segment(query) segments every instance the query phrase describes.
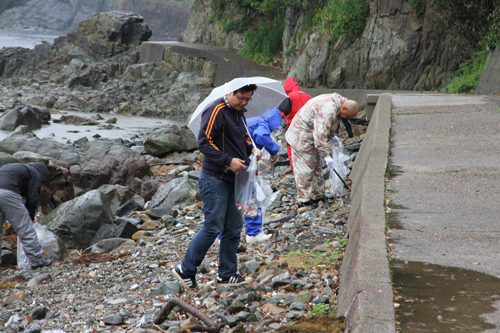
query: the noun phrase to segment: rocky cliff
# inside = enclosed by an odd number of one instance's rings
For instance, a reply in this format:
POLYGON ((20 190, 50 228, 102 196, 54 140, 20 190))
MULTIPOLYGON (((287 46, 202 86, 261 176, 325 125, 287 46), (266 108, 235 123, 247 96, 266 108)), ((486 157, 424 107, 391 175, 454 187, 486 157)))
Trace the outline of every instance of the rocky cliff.
MULTIPOLYGON (((190 43, 200 43, 223 47, 233 50, 240 50, 243 46, 244 35, 232 32, 228 33, 224 32, 222 26, 211 17, 214 15, 210 5, 212 0, 199 0, 193 5, 187 27, 179 37, 179 41, 190 43)), ((233 9, 225 13, 230 17, 236 16, 238 14, 233 9)))
POLYGON ((189 16, 192 1, 158 0, 81 0, 77 1, 61 0, 2 0, 0 4, 0 29, 15 29, 20 30, 25 29, 44 30, 67 31, 74 30, 77 26, 78 22, 92 17, 96 12, 120 11, 131 12, 143 16, 156 37, 176 39, 186 26, 189 16))
MULTIPOLYGON (((285 72, 290 76, 294 76, 300 84, 310 87, 384 89, 419 90, 431 90, 445 85, 462 60, 468 55, 466 50, 458 46, 467 44, 447 26, 431 6, 429 1, 423 1, 423 8, 416 14, 412 9, 408 0, 368 0, 369 12, 364 32, 361 37, 351 44, 342 39, 332 42, 328 33, 319 34, 311 30, 299 35, 306 14, 298 8, 287 8, 285 28, 283 39, 283 62, 285 72)), ((204 43, 236 49, 241 48, 243 35, 226 36, 217 24, 210 21, 210 0, 201 0, 194 6, 187 28, 181 36, 183 41, 204 43)))

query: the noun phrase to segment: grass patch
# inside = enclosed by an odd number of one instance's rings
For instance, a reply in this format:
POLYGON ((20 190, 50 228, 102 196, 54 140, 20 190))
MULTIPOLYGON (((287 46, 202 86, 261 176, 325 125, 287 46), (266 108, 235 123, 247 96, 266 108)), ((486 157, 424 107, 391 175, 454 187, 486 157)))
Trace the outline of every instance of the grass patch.
POLYGON ((458 70, 455 72, 451 81, 446 87, 442 88, 441 92, 458 93, 474 92, 478 82, 485 63, 489 52, 490 51, 484 50, 483 51, 475 52, 472 58, 465 62, 460 65, 458 70))

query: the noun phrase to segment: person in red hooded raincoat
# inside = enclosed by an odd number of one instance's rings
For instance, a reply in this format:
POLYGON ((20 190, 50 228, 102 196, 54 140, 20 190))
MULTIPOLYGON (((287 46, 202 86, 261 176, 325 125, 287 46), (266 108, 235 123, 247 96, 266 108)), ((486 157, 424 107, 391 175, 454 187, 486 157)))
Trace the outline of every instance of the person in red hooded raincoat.
MULTIPOLYGON (((296 114, 304 105, 307 101, 311 99, 310 95, 302 91, 298 85, 296 80, 292 77, 288 77, 285 81, 283 87, 285 91, 288 95, 278 107, 280 111, 283 118, 286 119, 286 125, 288 129, 293 119, 296 114)), ((287 142, 287 150, 291 168, 293 173, 293 167, 291 150, 291 146, 287 142)))

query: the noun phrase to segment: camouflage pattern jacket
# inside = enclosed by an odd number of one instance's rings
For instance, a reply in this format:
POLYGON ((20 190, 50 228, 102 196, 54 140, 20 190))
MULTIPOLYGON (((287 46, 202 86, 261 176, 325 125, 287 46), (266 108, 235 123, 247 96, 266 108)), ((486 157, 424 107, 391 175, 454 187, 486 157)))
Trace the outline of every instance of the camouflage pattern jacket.
POLYGON ((341 119, 338 113, 342 104, 348 99, 336 93, 320 95, 309 100, 298 112, 293 119, 286 133, 286 141, 294 148, 301 151, 310 151, 316 148, 322 157, 329 156, 329 148, 328 144, 333 137, 341 119))

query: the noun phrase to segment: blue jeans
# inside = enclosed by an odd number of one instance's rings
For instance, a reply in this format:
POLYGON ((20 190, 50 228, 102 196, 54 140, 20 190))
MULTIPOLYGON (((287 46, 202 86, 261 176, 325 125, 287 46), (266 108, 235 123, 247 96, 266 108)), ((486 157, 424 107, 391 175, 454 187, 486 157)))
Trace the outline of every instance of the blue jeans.
POLYGON ((229 277, 237 272, 237 258, 236 254, 239 244, 241 231, 243 224, 243 219, 235 204, 234 191, 234 183, 225 181, 201 172, 198 184, 200 192, 203 198, 205 221, 203 226, 199 231, 191 242, 182 262, 182 268, 184 272, 190 275, 195 275, 197 268, 203 260, 208 250, 215 240, 218 234, 222 232, 219 254, 219 268, 218 273, 221 278, 229 277))

